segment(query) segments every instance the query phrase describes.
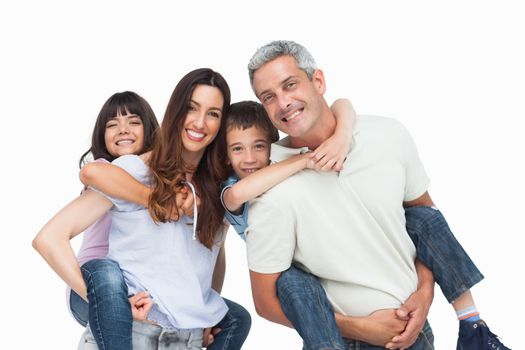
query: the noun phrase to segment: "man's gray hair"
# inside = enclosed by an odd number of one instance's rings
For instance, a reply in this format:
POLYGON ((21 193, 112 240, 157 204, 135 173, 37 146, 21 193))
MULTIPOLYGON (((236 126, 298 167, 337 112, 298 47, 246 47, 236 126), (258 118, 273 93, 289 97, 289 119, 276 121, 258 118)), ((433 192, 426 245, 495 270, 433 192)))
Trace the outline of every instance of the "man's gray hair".
POLYGON ((291 41, 280 40, 278 41, 273 41, 259 48, 249 61, 248 66, 250 82, 253 89, 253 79, 255 71, 266 63, 284 55, 289 55, 294 58, 299 68, 305 72, 310 80, 312 79, 314 71, 318 68, 314 59, 307 49, 298 43, 291 41))

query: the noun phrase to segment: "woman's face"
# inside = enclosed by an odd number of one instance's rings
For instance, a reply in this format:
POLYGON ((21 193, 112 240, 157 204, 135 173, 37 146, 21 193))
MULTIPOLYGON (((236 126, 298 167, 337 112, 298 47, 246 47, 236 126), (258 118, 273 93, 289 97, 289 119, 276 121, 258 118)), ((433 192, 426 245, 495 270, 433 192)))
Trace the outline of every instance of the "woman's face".
POLYGON ((107 122, 105 128, 105 144, 108 151, 112 156, 117 157, 129 154, 138 154, 142 151, 144 143, 144 127, 140 116, 133 114, 120 115, 120 113, 107 122))
POLYGON ((182 140, 184 148, 184 155, 186 160, 196 165, 200 160, 206 148, 215 138, 219 130, 221 123, 224 100, 222 93, 218 88, 206 85, 197 85, 193 91, 182 131, 182 140))

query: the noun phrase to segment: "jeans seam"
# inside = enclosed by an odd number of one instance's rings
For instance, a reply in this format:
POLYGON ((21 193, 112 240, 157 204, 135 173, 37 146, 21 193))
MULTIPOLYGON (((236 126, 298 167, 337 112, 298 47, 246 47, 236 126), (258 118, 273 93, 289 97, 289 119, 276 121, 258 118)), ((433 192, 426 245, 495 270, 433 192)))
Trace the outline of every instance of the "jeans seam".
MULTIPOLYGON (((460 277, 447 261, 444 261, 436 246, 427 240, 423 239, 419 239, 419 237, 424 237, 423 231, 436 231, 434 230, 429 230, 429 226, 435 227, 437 225, 443 226, 439 231, 447 230, 453 237, 453 234, 444 220, 440 211, 432 209, 428 207, 421 207, 424 211, 431 213, 425 220, 421 220, 421 214, 417 213, 411 215, 420 219, 410 225, 407 224, 407 228, 417 232, 418 240, 420 244, 429 248, 433 253, 433 257, 439 264, 448 268, 448 271, 452 271, 451 275, 456 285, 460 285, 459 290, 455 290, 449 295, 445 295, 449 303, 452 303, 458 297, 477 283, 483 279, 483 277, 479 272, 468 278, 464 278, 460 277)), ((416 253, 417 251, 417 245, 416 247, 416 253)))
POLYGON ((421 333, 422 339, 422 340, 426 342, 425 349, 428 344, 429 348, 429 349, 433 350, 434 348, 430 341, 429 341, 427 336, 424 330, 423 329, 421 333))
MULTIPOLYGON (((227 333, 224 343, 224 347, 223 345, 222 349, 228 349, 229 344, 233 336, 232 334, 236 327, 232 327, 227 333)), ((228 319, 232 324, 232 326, 234 322, 232 322, 232 316, 227 313, 226 313, 225 317, 229 318, 228 319)))
POLYGON ((422 244, 426 245, 433 253, 434 259, 439 261, 440 264, 447 267, 449 272, 453 272, 449 275, 452 277, 456 284, 462 286, 449 296, 451 300, 446 299, 450 302, 454 300, 477 283, 475 278, 468 278, 466 279, 459 276, 456 271, 451 264, 447 261, 443 260, 442 256, 439 254, 439 250, 432 243, 422 240, 422 244))
MULTIPOLYGON (((87 274, 87 278, 86 277, 83 279, 87 279, 88 295, 90 291, 96 300, 95 289, 93 286, 92 276, 90 271, 89 270, 82 267, 81 268, 82 272, 84 272, 87 274)), ((97 345, 99 345, 103 348, 98 350, 105 350, 106 348, 102 334, 102 333, 99 327, 98 322, 96 322, 97 324, 97 329, 93 330, 94 329, 90 327, 91 331, 95 331, 96 333, 95 340, 100 340, 100 344, 97 341, 97 345)), ((93 317, 99 320, 98 307, 97 303, 93 303, 93 308, 94 310, 93 317)))
MULTIPOLYGON (((325 322, 325 324, 329 324, 329 315, 328 317, 326 308, 322 308, 323 312, 324 310, 323 315, 322 315, 325 322)), ((321 297, 320 295, 321 291, 317 288, 314 289, 318 304, 321 304, 321 297)), ((336 340, 331 337, 330 338, 330 347, 334 349, 339 349, 339 347, 335 344, 337 344, 336 340)), ((317 277, 310 276, 308 277, 315 278, 317 277)))

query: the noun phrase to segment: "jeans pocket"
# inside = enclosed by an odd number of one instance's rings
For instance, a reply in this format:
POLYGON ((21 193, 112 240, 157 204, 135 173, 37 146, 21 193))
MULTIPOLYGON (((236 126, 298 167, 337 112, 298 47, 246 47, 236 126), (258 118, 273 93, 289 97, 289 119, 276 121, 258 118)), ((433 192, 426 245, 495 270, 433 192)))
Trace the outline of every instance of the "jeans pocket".
POLYGON ((77 350, 98 350, 98 346, 89 328, 86 328, 86 329, 82 335, 80 340, 78 346, 77 350))

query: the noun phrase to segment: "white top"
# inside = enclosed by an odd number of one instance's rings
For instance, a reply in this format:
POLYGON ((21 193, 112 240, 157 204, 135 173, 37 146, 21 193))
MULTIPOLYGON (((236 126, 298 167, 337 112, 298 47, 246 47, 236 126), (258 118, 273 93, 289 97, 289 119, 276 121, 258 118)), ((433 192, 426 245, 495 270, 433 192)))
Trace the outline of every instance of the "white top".
MULTIPOLYGON (((212 277, 219 250, 219 241, 210 250, 192 237, 192 219, 184 216, 177 222, 156 224, 149 215, 148 210, 136 204, 113 198, 109 199, 115 204, 111 210, 112 224, 109 236, 109 252, 108 257, 117 261, 122 269, 130 294, 145 290, 149 291, 155 304, 148 318, 166 328, 187 329, 210 327, 217 324, 226 315, 227 307, 220 295, 211 288, 212 277)), ((112 163, 122 168, 143 184, 150 185, 149 169, 139 156, 126 155, 115 159, 112 163)))
MULTIPOLYGON (((378 309, 399 307, 417 287, 417 276, 414 263, 415 248, 406 231, 403 203, 420 197, 428 188, 429 182, 412 139, 404 127, 393 119, 371 116, 357 117, 353 138, 353 147, 344 164, 342 173, 305 170, 287 179, 250 203, 250 213, 247 231, 247 249, 249 268, 258 273, 275 273, 285 271, 292 262, 319 277, 335 310, 347 315, 360 316, 367 315, 378 309)), ((272 145, 272 159, 278 161, 305 150, 272 145)))

